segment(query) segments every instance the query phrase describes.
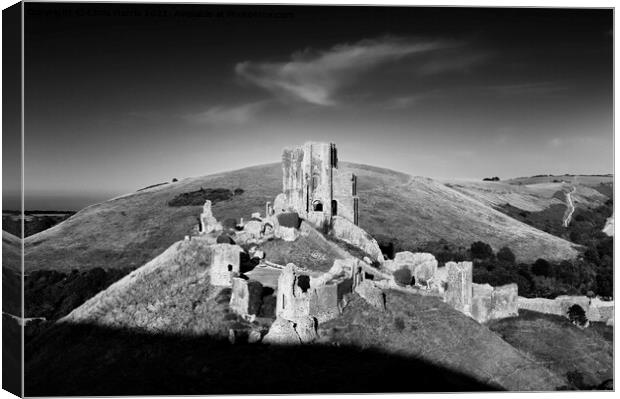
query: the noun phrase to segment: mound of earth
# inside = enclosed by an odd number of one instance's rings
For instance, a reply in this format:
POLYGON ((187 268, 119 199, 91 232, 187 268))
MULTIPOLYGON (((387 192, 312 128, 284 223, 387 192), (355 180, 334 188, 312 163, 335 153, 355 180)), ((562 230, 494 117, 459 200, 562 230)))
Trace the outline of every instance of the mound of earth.
MULTIPOLYGON (((201 206, 170 207, 167 202, 184 193, 193 192, 202 188, 242 188, 244 193, 213 205, 213 214, 219 219, 248 217, 254 212, 259 211, 281 191, 282 166, 278 163, 259 166, 202 177, 190 178, 126 195, 85 208, 67 220, 47 230, 29 237, 25 241, 25 270, 50 269, 65 270, 95 268, 136 268, 158 255, 175 242, 182 239, 198 222, 201 206)), ((551 260, 573 258, 578 254, 575 246, 567 241, 543 232, 509 217, 474 198, 427 178, 416 178, 390 170, 342 162, 341 168, 358 175, 358 194, 360 198, 359 221, 361 227, 376 237, 398 238, 400 242, 418 245, 443 238, 449 242, 467 247, 472 243, 480 240, 488 243, 496 250, 508 244, 520 261, 530 261, 543 257, 551 260)))
POLYGON ((550 315, 529 311, 519 310, 519 316, 490 322, 489 328, 499 334, 506 341, 557 374, 565 377, 574 389, 595 389, 605 382, 613 378, 613 344, 607 340, 593 328, 581 329, 575 326, 566 318, 554 315, 550 315))

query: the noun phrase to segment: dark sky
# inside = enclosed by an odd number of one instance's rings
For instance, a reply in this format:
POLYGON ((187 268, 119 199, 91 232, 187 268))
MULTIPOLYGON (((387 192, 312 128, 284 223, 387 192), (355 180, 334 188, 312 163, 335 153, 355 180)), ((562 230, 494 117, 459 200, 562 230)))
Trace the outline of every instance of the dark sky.
POLYGON ((435 178, 479 178, 496 175, 503 178, 544 173, 613 173, 612 10, 353 7, 330 7, 162 5, 68 5, 27 3, 25 37, 25 184, 27 208, 75 209, 159 182, 279 161, 282 147, 310 140, 337 142, 341 160, 370 164, 435 178))

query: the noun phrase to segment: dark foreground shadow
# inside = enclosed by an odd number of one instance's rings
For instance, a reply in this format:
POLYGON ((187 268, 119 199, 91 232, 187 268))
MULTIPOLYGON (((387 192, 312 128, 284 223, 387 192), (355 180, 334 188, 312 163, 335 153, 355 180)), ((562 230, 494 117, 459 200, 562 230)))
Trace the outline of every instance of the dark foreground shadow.
POLYGON ((2 321, 2 389, 6 390, 18 396, 21 396, 21 386, 22 364, 21 359, 22 337, 21 327, 16 320, 7 315, 3 314, 2 321))
POLYGON ((26 396, 112 395, 269 394, 317 393, 489 391, 498 389, 461 374, 420 360, 373 350, 339 346, 270 346, 259 344, 231 344, 226 340, 207 337, 193 338, 174 336, 155 335, 83 325, 55 325, 39 333, 26 343, 25 392, 26 396))

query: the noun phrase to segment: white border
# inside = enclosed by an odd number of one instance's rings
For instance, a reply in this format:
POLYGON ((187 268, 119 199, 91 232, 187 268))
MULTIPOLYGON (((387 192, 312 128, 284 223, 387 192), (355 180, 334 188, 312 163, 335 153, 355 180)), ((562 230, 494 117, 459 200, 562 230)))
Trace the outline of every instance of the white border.
MULTIPOLYGON (((152 0, 150 1, 129 1, 124 3, 181 3, 204 4, 281 4, 298 5, 302 4, 313 5, 375 5, 450 6, 481 7, 550 7, 573 8, 615 8, 614 2, 597 0, 583 1, 574 0, 570 1, 522 1, 518 2, 502 0, 490 1, 454 1, 446 0, 439 2, 402 0, 398 1, 358 1, 345 0, 335 1, 325 0, 303 1, 297 0, 279 1, 275 0, 267 1, 254 0, 210 1, 186 1, 152 0)), ((610 397, 615 394, 611 392, 600 393, 568 391, 568 392, 523 393, 481 394, 457 394, 460 397, 472 397, 482 395, 486 397, 515 398, 521 397, 556 398, 560 395, 564 398, 569 397, 600 396, 610 397)), ((400 398, 411 396, 417 399, 436 398, 448 398, 456 394, 389 394, 390 395, 364 395, 364 397, 400 398)), ((615 140, 615 117, 618 113, 618 105, 615 101, 615 94, 618 88, 618 84, 615 78, 617 67, 618 42, 614 40, 614 138, 615 140)), ((0 0, 2 10, 16 3, 15 1, 5 0, 0 0)), ((65 2, 104 3, 118 3, 111 1, 61 1, 65 2)), ((0 391, 0 399, 13 398, 14 396, 5 391, 0 391)), ((277 398, 281 396, 275 395, 253 395, 245 397, 277 398)), ((618 371, 614 357, 614 380, 618 382, 618 371)), ((619 271, 614 273, 614 287, 618 287, 618 280, 619 271)), ((617 199, 620 192, 617 184, 614 184, 614 195, 617 199)), ((337 395, 340 399, 357 397, 361 395, 337 395)), ((618 142, 614 140, 614 162, 618 148, 618 142)), ((177 396, 161 396, 153 397, 145 396, 141 398, 173 398, 177 396)), ((619 245, 615 239, 614 244, 614 255, 618 253, 619 245)), ((294 395, 298 398, 311 398, 317 395, 294 395)), ((213 398, 232 398, 236 396, 209 396, 213 398)), ((618 17, 614 11, 614 28, 618 17)), ((614 176, 618 172, 614 163, 614 176)), ((614 329, 614 350, 616 345, 614 329)), ((22 112, 22 129, 24 121, 22 112)), ((45 0, 39 2, 54 2, 45 0)), ((22 96, 22 110, 23 108, 23 94, 22 96)), ((616 317, 619 310, 616 308, 616 317)), ((1 151, 0 153, 0 166, 1 164, 1 151)), ((615 214, 618 209, 614 209, 615 214)))

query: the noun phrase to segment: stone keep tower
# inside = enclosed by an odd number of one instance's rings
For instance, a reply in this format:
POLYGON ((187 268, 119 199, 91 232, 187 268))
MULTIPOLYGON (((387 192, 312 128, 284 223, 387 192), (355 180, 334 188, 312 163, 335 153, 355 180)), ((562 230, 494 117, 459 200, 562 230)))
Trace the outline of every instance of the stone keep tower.
POLYGON ((356 176, 351 173, 341 172, 338 168, 337 150, 334 143, 326 143, 308 142, 301 146, 284 149, 282 157, 283 177, 283 192, 286 198, 286 206, 298 212, 301 217, 311 222, 319 228, 329 228, 332 216, 340 216, 358 225, 358 199, 356 191, 356 176))

